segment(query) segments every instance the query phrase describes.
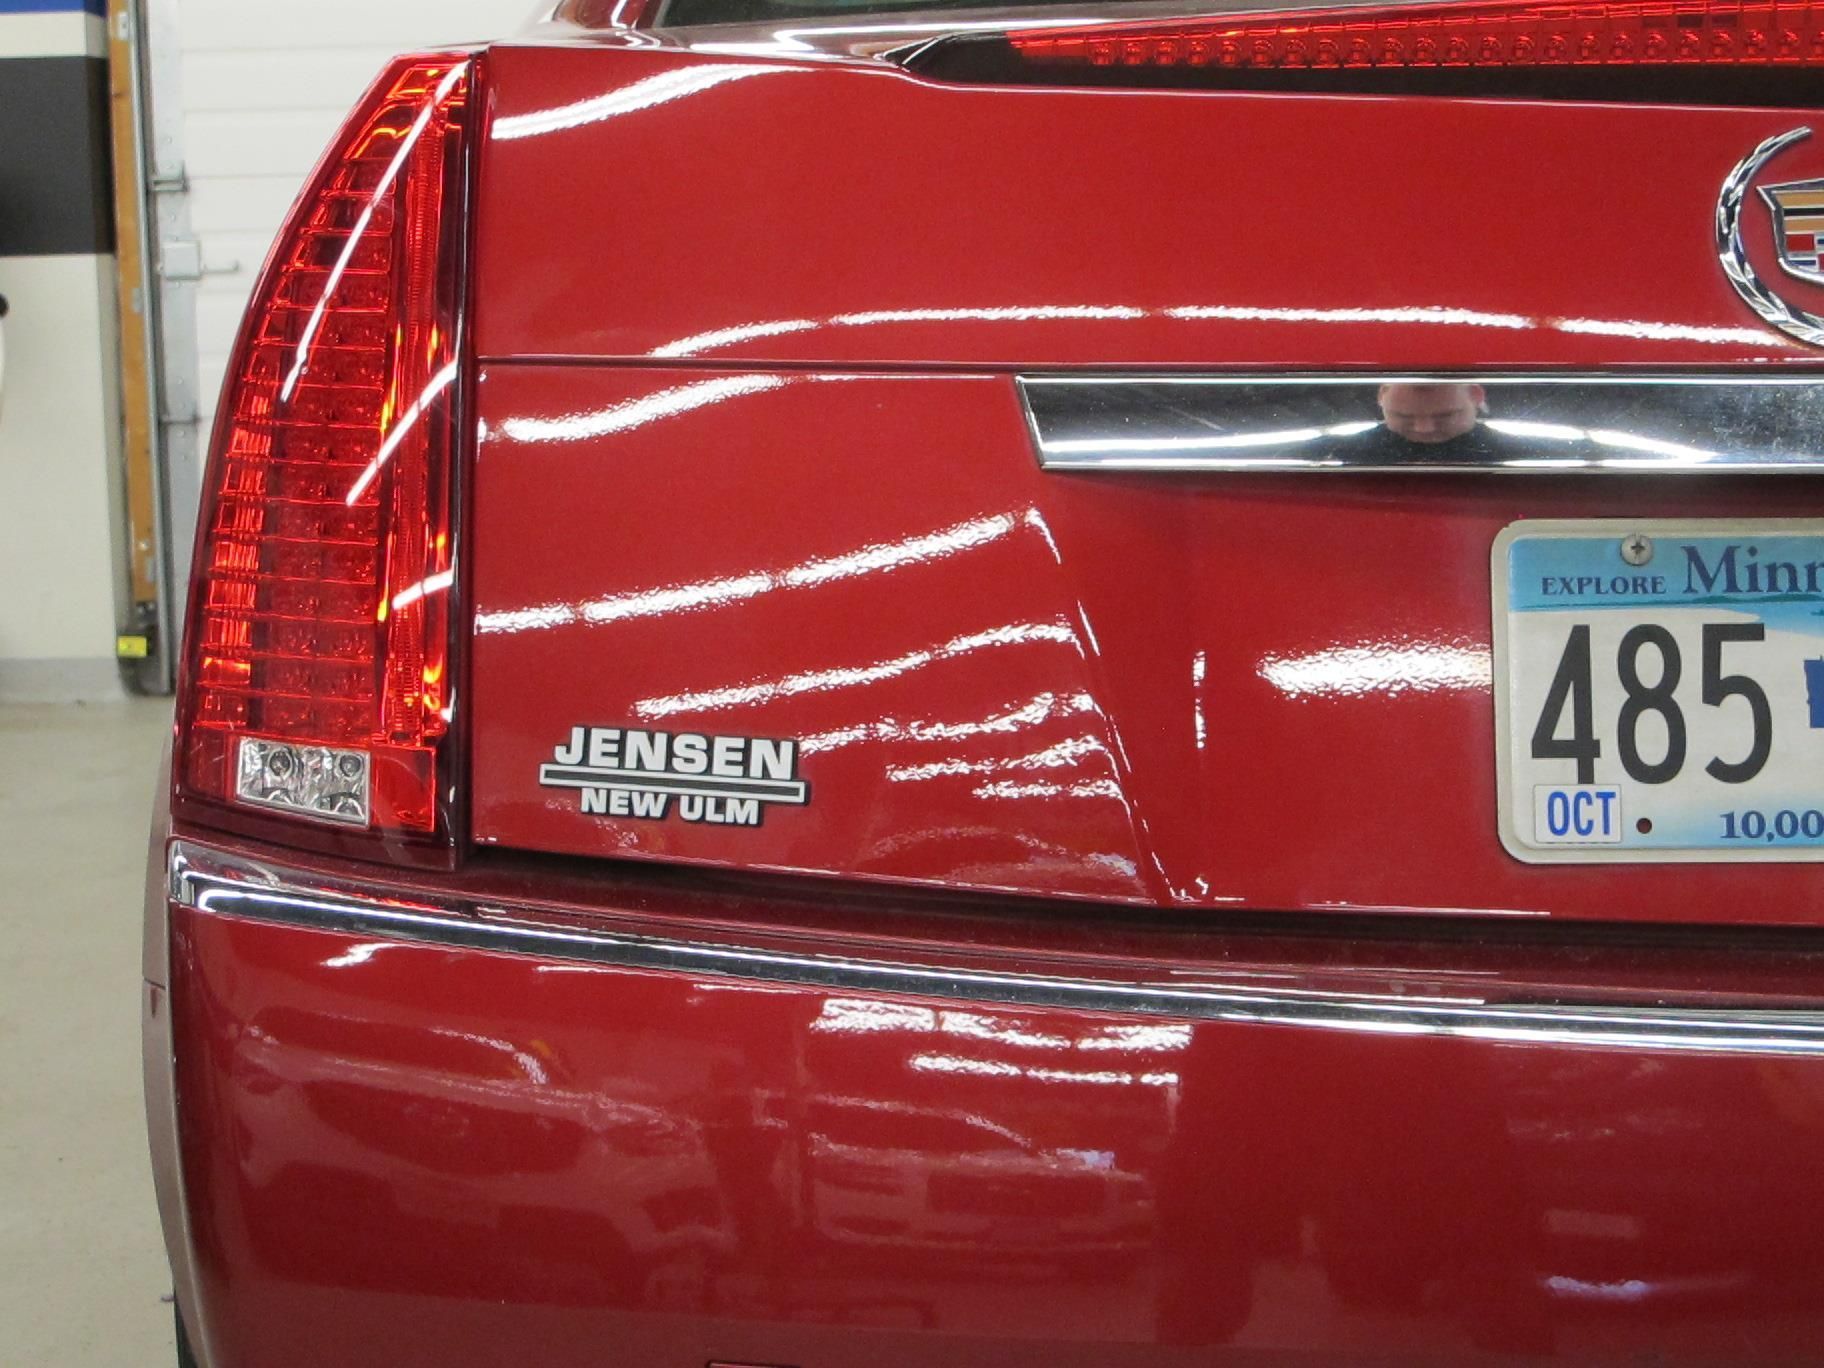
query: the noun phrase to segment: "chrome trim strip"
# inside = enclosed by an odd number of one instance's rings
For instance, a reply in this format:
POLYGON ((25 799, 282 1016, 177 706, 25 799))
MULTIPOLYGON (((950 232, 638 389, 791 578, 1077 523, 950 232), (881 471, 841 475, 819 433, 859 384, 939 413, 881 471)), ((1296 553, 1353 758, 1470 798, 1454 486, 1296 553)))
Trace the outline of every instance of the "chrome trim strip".
POLYGON ((428 944, 842 992, 888 993, 1016 1006, 1405 1035, 1445 1036, 1498 1042, 1824 1058, 1824 1011, 1758 1011, 1592 1005, 1503 1004, 1431 997, 1396 998, 1325 991, 1264 990, 1215 984, 1166 984, 865 959, 764 944, 683 940, 663 935, 576 929, 501 920, 513 910, 477 905, 386 900, 178 840, 168 852, 172 901, 196 911, 345 934, 375 935, 428 944))
POLYGON ((1565 474, 1779 474, 1824 472, 1824 380, 1815 375, 1330 374, 1320 375, 1135 376, 1020 376, 1015 380, 1040 463, 1047 470, 1114 472, 1565 474), (1463 424, 1449 441, 1401 438, 1387 386, 1456 388, 1463 424))
POLYGON ((1715 243, 1723 271, 1736 291, 1763 321, 1785 334, 1813 346, 1824 346, 1824 317, 1796 308, 1777 296, 1762 280, 1749 261, 1742 236, 1742 209, 1750 183, 1772 158, 1789 147, 1811 136, 1811 128, 1802 127, 1768 138, 1735 167, 1722 185, 1715 218, 1715 243))

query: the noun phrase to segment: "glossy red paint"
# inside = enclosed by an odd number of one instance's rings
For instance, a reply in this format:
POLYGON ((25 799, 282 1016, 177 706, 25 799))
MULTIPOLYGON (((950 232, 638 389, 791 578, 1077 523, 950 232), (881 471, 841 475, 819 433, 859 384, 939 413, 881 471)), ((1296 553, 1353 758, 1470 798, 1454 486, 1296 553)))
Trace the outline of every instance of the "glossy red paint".
POLYGON ((1541 867, 1513 861, 1496 838, 1488 549, 1500 528, 1521 517, 1790 516, 1815 498, 1813 481, 1391 478, 1357 483, 1299 477, 1073 475, 1039 469, 1010 380, 999 376, 490 364, 486 366, 476 397, 485 430, 474 480, 472 833, 482 844, 1226 910, 1383 910, 1625 920, 1814 923, 1824 916, 1824 885, 1807 866, 1541 867), (579 724, 799 739, 810 804, 771 809, 758 829, 583 815, 575 791, 539 787, 539 767, 579 724))
MULTIPOLYGON (((283 817, 240 825, 242 853, 388 899, 449 896, 490 918, 996 971, 1416 1000, 1817 1009, 1819 966, 1811 937, 1742 925, 1819 921, 1824 893, 1802 868, 1547 868, 1515 864, 1495 840, 1487 554, 1496 531, 1516 518, 1815 514, 1816 481, 1467 482, 1057 476, 1038 469, 1011 382, 1019 368, 1404 369, 1816 366, 1817 356, 1761 328, 1720 277, 1709 238, 1717 185, 1747 150, 1800 113, 943 87, 874 64, 585 41, 563 30, 488 53, 491 133, 477 183, 474 407, 480 426, 454 611, 475 629, 455 680, 471 847, 450 872, 291 851, 283 817), (813 802, 743 831, 583 816, 537 770, 578 724, 799 738, 813 802), (1601 920, 1722 924, 1675 933, 1588 925, 1601 920), (1397 926, 1347 912, 1434 913, 1397 926)), ((1806 1361, 1821 1340, 1824 1059, 1514 1035, 1500 1039, 971 1003, 494 953, 275 925, 168 904, 161 840, 149 888, 145 1057, 160 1196, 179 1292, 210 1368, 761 1363, 805 1368, 1180 1364, 1806 1361)), ((232 844, 185 812, 180 836, 232 844)))
MULTIPOLYGON (((880 62, 791 61, 775 41, 754 56, 558 45, 495 48, 493 126, 478 216, 477 347, 484 357, 702 358, 734 362, 1095 367, 1419 368, 1815 364, 1817 355, 1761 326, 1719 272, 1711 234, 1719 186, 1751 148, 1807 119, 1805 111, 1218 93, 968 88, 921 81, 880 62)), ((1792 174, 1824 172, 1824 148, 1794 156, 1792 174)))
MULTIPOLYGON (((1816 1297, 1824 1188, 1811 1157, 1824 1112, 1824 1062, 1809 1060, 1468 1040, 1008 1007, 793 987, 448 949, 275 926, 174 909, 173 1028, 199 1329, 216 1365, 255 1368, 512 1362, 534 1344, 542 1364, 597 1365, 606 1351, 653 1368, 723 1359, 829 1368, 852 1364, 1147 1365, 1240 1361, 1449 1363, 1803 1361, 1824 1331, 1816 1297)), ((625 872, 571 885, 593 901, 505 911, 664 934, 743 926, 748 937, 811 936, 830 953, 865 952, 878 934, 978 968, 1071 953, 1079 969, 1321 989, 1345 977, 1404 993, 1436 992, 1451 960, 1463 999, 1583 994, 1590 978, 1710 991, 1746 980, 1816 982, 1811 957, 1685 947, 1441 943, 1353 931, 1346 939, 1114 930, 1119 947, 1062 949, 1075 934, 923 899, 807 903, 786 886, 711 889, 625 872)), ((507 867, 462 876, 477 891, 536 881, 507 867)))

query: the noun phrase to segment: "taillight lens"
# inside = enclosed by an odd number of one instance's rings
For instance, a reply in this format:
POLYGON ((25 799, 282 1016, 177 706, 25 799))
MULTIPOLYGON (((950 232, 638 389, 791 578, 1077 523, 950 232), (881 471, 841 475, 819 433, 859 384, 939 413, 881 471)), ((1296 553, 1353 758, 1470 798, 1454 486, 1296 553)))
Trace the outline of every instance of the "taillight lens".
POLYGON ((1421 5, 1302 11, 1114 26, 1092 29, 1015 32, 1009 38, 1013 51, 1027 63, 1067 66, 1297 70, 1337 68, 1740 66, 1796 67, 1824 65, 1824 4, 1733 4, 1718 0, 1649 0, 1645 3, 1421 5))
POLYGON ((300 198, 254 293, 227 377, 206 478, 193 581, 180 715, 178 788, 190 796, 354 826, 429 834, 439 826, 438 779, 451 722, 449 592, 454 580, 453 509, 468 131, 474 104, 474 66, 466 55, 401 59, 371 90, 300 198))

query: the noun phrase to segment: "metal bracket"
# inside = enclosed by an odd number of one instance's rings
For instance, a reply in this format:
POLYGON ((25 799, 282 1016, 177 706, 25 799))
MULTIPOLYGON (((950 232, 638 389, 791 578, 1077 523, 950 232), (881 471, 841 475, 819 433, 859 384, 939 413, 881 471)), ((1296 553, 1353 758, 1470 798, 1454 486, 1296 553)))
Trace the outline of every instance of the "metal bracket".
POLYGON ((197 239, 182 238, 162 241, 159 245, 158 273, 165 281, 198 281, 209 275, 234 274, 240 272, 240 262, 236 260, 217 264, 206 260, 201 243, 197 239))

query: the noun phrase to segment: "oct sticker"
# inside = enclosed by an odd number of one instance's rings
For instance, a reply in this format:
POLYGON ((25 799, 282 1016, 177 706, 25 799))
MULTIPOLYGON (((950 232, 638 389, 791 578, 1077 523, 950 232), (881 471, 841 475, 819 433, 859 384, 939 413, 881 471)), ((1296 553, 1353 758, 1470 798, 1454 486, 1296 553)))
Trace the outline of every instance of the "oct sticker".
POLYGON ((1582 785, 1539 785, 1534 788, 1534 844, 1559 846, 1617 844, 1622 841, 1622 814, 1621 791, 1618 786, 1582 785))

